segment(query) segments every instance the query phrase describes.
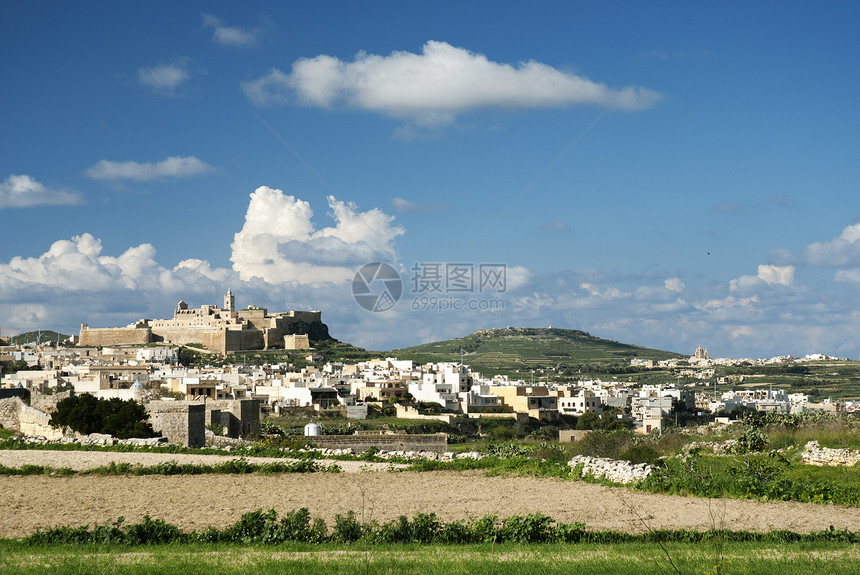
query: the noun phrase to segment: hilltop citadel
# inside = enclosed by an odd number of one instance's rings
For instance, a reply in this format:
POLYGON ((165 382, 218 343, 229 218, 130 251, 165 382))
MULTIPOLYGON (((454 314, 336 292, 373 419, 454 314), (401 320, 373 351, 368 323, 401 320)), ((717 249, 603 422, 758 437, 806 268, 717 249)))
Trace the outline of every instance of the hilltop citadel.
POLYGON ((212 305, 205 305, 192 309, 182 300, 178 303, 172 319, 142 319, 125 327, 111 328, 91 328, 85 323, 80 326, 79 345, 93 347, 162 342, 177 345, 200 344, 208 350, 224 354, 234 351, 281 348, 286 349, 306 349, 310 347, 309 334, 316 335, 315 339, 329 339, 327 327, 321 321, 321 311, 293 311, 269 314, 267 309, 251 305, 244 309, 235 310, 235 297, 228 288, 222 308, 212 305))

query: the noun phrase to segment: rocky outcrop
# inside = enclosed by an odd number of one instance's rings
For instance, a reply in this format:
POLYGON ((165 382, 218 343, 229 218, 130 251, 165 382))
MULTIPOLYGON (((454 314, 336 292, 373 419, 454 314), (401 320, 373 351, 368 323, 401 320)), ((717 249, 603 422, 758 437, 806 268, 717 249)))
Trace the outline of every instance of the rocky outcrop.
POLYGON ((582 474, 622 484, 635 483, 649 476, 653 470, 652 466, 644 463, 634 464, 629 461, 600 458, 578 455, 569 461, 568 465, 574 469, 581 465, 582 474))
POLYGON ((820 447, 817 441, 809 441, 801 454, 801 461, 806 464, 822 466, 852 466, 860 462, 860 451, 854 451, 846 449, 836 449, 820 447))

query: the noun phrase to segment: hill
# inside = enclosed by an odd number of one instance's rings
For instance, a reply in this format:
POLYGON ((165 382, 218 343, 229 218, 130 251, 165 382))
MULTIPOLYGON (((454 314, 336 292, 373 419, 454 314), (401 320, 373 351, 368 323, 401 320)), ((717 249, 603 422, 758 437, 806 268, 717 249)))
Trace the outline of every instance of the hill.
POLYGON ((558 372, 579 370, 586 366, 593 367, 627 366, 632 358, 660 360, 676 357, 686 357, 681 354, 626 344, 593 336, 584 331, 553 328, 502 328, 476 331, 468 336, 394 350, 389 353, 401 359, 410 359, 419 362, 459 361, 462 349, 465 361, 474 369, 488 373, 521 373, 537 370, 551 369, 558 372))
POLYGON ((41 336, 41 342, 45 343, 50 341, 55 342, 59 341, 61 343, 70 338, 70 336, 50 330, 43 330, 39 331, 32 331, 26 332, 13 336, 5 336, 4 339, 7 339, 10 345, 21 345, 34 342, 41 336))

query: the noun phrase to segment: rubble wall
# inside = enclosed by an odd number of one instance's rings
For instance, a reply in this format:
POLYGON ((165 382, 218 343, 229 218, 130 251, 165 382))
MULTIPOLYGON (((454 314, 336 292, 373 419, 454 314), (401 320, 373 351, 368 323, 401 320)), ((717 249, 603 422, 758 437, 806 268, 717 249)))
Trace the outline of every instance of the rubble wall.
POLYGON ((64 436, 62 429, 50 427, 50 414, 27 405, 18 397, 6 399, 0 401, 0 422, 5 428, 28 436, 37 437, 42 436, 48 439, 58 439, 64 436))
POLYGON ((435 434, 393 435, 336 435, 308 436, 304 438, 319 448, 338 449, 345 449, 350 448, 359 453, 372 448, 388 451, 429 451, 439 453, 447 452, 447 434, 443 433, 435 434))
POLYGON ((203 402, 153 401, 145 406, 149 414, 153 429, 164 437, 171 443, 177 444, 187 447, 205 447, 205 408, 203 402))

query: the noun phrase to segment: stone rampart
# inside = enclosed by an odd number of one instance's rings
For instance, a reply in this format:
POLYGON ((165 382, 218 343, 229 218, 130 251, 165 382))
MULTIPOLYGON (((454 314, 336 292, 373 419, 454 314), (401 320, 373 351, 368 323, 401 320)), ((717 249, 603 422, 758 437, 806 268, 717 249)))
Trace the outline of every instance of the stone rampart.
POLYGON ((263 349, 265 347, 264 334, 262 331, 254 330, 226 330, 224 337, 224 345, 222 353, 234 351, 263 349))
POLYGON ((127 344, 145 344, 153 342, 151 328, 96 328, 82 327, 80 333, 80 341, 79 345, 82 347, 100 347, 127 344))
POLYGON ((351 449, 356 452, 360 453, 373 448, 386 451, 424 451, 442 453, 447 452, 447 434, 443 433, 436 434, 364 435, 339 435, 307 436, 306 439, 317 447, 331 449, 351 449))
POLYGON ((180 345, 199 344, 210 350, 223 353, 224 345, 224 330, 219 328, 193 328, 189 327, 175 328, 165 328, 161 327, 153 330, 153 340, 167 342, 176 345, 180 345))

